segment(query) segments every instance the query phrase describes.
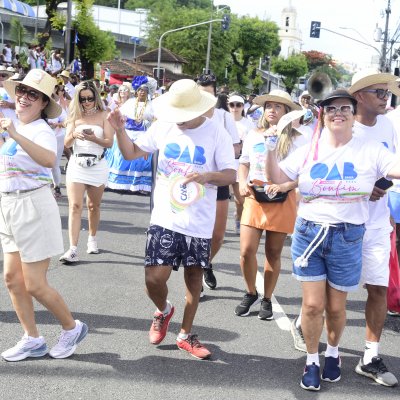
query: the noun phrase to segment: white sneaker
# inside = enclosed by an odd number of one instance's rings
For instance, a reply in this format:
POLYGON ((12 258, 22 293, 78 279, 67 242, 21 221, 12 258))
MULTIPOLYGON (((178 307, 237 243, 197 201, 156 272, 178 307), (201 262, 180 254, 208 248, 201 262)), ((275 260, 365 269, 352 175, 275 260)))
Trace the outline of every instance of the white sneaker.
POLYGON ((87 253, 90 254, 98 254, 99 252, 98 246, 97 245, 97 241, 95 240, 89 240, 87 244, 87 253))
POLYGON ((5 351, 1 354, 2 358, 7 361, 18 361, 23 360, 29 357, 41 357, 47 354, 48 350, 47 346, 43 337, 41 336, 37 338, 31 337, 26 334, 25 333, 21 340, 13 347, 5 351))
POLYGON ((58 342, 50 351, 49 354, 52 358, 56 358, 60 359, 70 357, 75 351, 78 343, 79 343, 86 337, 88 330, 87 325, 78 320, 75 320, 77 326, 73 329, 68 331, 64 330, 63 329, 58 342))
POLYGON ((64 255, 59 258, 59 262, 60 261, 64 263, 74 263, 79 261, 79 256, 78 258, 77 250, 70 249, 66 251, 64 255))

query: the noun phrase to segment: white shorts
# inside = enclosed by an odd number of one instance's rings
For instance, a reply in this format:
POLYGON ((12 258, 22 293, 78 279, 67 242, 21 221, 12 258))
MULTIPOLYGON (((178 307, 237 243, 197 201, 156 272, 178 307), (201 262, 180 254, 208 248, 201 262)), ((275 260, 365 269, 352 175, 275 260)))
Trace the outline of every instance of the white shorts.
POLYGON ((391 245, 390 244, 390 234, 392 229, 383 228, 379 229, 367 229, 363 238, 362 259, 362 270, 360 284, 368 284, 387 287, 389 280, 389 261, 391 245))
POLYGON ((56 255, 62 254, 64 250, 60 215, 58 206, 48 185, 39 189, 23 193, 0 194, 0 236, 3 252, 6 253, 19 252, 22 261, 27 263, 41 261, 56 255))

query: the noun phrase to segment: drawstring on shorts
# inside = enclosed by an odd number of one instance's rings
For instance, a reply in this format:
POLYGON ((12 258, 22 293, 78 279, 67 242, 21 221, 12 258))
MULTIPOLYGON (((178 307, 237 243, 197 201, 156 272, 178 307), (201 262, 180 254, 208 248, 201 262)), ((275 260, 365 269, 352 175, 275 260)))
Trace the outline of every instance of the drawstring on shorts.
MULTIPOLYGON (((335 227, 337 226, 332 224, 326 223, 320 223, 321 227, 315 237, 308 246, 302 255, 297 258, 294 263, 295 266, 303 268, 308 267, 308 260, 309 258, 322 242, 323 242, 327 235, 330 227, 335 227)), ((319 225, 319 222, 314 224, 319 225)))

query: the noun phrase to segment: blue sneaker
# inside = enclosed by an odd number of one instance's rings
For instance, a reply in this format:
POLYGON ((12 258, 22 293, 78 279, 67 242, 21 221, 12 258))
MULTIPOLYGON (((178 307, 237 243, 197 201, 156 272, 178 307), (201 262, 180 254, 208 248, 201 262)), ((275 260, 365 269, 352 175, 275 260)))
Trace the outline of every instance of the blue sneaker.
POLYGON ((41 336, 37 338, 31 337, 26 334, 25 333, 21 340, 13 347, 5 351, 1 354, 2 358, 7 361, 13 362, 20 361, 32 357, 36 358, 45 356, 48 352, 47 346, 43 337, 41 336))
POLYGON ((323 371, 321 375, 321 379, 325 381, 332 382, 336 382, 340 380, 341 378, 341 360, 339 356, 337 358, 331 357, 325 357, 325 363, 323 371))
POLYGON ((303 389, 313 391, 319 391, 320 389, 320 367, 316 365, 314 363, 311 365, 306 365, 304 371, 302 379, 300 383, 300 385, 303 389))

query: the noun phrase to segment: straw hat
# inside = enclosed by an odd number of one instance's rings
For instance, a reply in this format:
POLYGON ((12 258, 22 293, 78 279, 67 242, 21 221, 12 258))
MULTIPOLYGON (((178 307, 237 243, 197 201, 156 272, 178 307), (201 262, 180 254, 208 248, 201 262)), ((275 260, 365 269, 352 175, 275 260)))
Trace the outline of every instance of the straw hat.
POLYGON ((49 98, 49 102, 44 111, 48 118, 55 118, 60 115, 62 110, 60 106, 51 97, 55 87, 57 83, 56 79, 52 77, 44 71, 39 69, 31 69, 24 78, 21 82, 12 80, 8 80, 3 83, 4 87, 9 95, 14 101, 15 97, 15 87, 20 84, 23 84, 44 94, 49 98))
POLYGON ((303 108, 300 106, 293 102, 290 96, 287 92, 280 90, 276 89, 278 90, 273 90, 268 94, 258 96, 253 100, 253 104, 258 104, 256 105, 264 106, 266 102, 271 102, 280 103, 286 105, 290 108, 291 111, 296 110, 300 110, 303 108))
POLYGON ((210 93, 200 90, 195 81, 188 79, 181 79, 172 84, 168 92, 160 96, 153 100, 153 105, 156 117, 161 121, 168 122, 180 123, 189 121, 202 115, 214 106, 215 106, 217 99, 210 93))
POLYGON ((58 75, 61 76, 62 76, 69 79, 70 77, 70 72, 66 70, 64 70, 58 75))
POLYGON ((0 65, 0 74, 6 74, 10 76, 12 76, 14 74, 15 70, 13 71, 10 70, 3 65, 0 65))
POLYGON ((389 82, 388 87, 389 89, 394 95, 399 96, 400 96, 400 79, 396 79, 395 81, 391 82, 389 82))
POLYGON ((360 90, 376 84, 394 82, 398 76, 388 73, 382 73, 372 68, 359 71, 353 75, 352 80, 352 84, 348 91, 352 96, 356 92, 360 90))

